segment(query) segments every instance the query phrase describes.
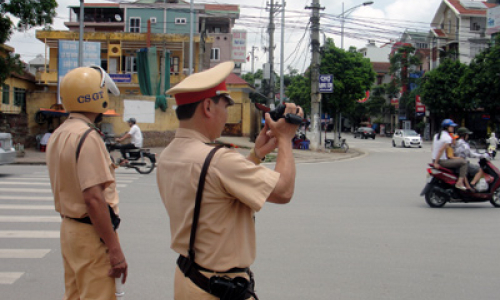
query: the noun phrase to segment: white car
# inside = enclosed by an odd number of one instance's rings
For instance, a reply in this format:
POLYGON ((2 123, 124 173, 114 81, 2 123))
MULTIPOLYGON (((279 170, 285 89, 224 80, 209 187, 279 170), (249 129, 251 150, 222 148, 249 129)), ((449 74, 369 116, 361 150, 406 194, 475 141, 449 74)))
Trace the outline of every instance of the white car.
POLYGON ((14 148, 13 149, 12 137, 10 133, 0 133, 0 165, 5 164, 9 164, 14 162, 16 157, 16 152, 14 148))
POLYGON ((392 144, 395 148, 398 144, 402 147, 417 147, 421 148, 422 147, 422 143, 420 135, 418 134, 413 130, 407 130, 399 129, 394 132, 394 134, 392 138, 392 144))

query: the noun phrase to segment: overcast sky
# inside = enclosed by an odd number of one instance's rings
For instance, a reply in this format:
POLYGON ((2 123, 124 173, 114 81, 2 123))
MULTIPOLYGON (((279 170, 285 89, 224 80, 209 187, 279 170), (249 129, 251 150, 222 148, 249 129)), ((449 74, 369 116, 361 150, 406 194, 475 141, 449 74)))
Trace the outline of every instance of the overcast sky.
MULTIPOLYGON (((442 0, 373 0, 373 5, 359 7, 351 11, 345 22, 344 47, 354 46, 358 48, 365 46, 369 39, 373 39, 379 45, 397 37, 406 29, 414 31, 428 31, 433 17, 442 0)), ((311 5, 312 0, 290 0, 286 3, 285 18, 285 67, 290 66, 301 71, 305 69, 310 62, 310 34, 307 28, 311 11, 304 8, 311 5)), ((270 13, 265 9, 267 0, 227 0, 223 1, 205 0, 198 0, 194 3, 240 4, 240 19, 236 21, 236 28, 245 28, 249 33, 247 44, 247 52, 251 52, 252 46, 259 48, 254 52, 257 58, 255 69, 261 68, 262 63, 267 62, 268 54, 264 49, 268 44, 267 24, 270 13)), ((339 16, 342 12, 342 2, 346 11, 364 2, 362 0, 328 1, 320 0, 320 5, 325 8, 322 10, 321 27, 322 31, 327 38, 333 38, 336 45, 341 46, 339 16)), ((45 54, 44 45, 35 38, 35 28, 25 32, 15 32, 7 44, 15 48, 25 62, 29 62, 39 54, 45 54)), ((79 0, 58 0, 57 17, 54 21, 53 28, 61 30, 67 30, 63 23, 69 19, 69 6, 79 6, 79 0)), ((276 49, 274 53, 276 66, 274 70, 279 70, 280 56, 281 31, 280 26, 281 14, 276 14, 277 21, 275 35, 276 49)), ((85 3, 110 3, 105 0, 86 0, 85 3)), ((245 73, 251 70, 250 62, 243 65, 245 73)))

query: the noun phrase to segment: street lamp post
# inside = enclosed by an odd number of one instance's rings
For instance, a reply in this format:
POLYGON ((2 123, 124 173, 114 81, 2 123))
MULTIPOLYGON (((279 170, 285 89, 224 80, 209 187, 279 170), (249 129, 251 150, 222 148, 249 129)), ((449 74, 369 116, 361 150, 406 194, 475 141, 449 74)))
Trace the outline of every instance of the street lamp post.
MULTIPOLYGON (((351 13, 356 9, 362 6, 366 6, 371 5, 375 2, 372 1, 367 1, 363 3, 355 6, 345 11, 344 8, 344 2, 342 2, 341 26, 341 49, 344 49, 344 31, 345 17, 349 15, 351 13)), ((342 116, 340 112, 339 111, 338 128, 338 138, 339 138, 338 142, 340 145, 340 138, 342 126, 342 122, 341 120, 342 116)))
POLYGON ((342 2, 342 6, 341 23, 341 48, 344 49, 344 29, 345 17, 346 17, 356 9, 362 6, 366 6, 371 5, 375 2, 372 1, 367 1, 359 5, 353 7, 345 11, 344 10, 344 2, 342 2))

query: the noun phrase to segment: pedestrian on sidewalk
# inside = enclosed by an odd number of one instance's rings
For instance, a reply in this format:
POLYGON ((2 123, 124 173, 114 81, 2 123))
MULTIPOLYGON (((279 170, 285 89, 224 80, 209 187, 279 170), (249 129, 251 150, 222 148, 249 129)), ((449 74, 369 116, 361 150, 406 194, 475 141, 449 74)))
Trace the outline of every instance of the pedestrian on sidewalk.
POLYGON ((115 278, 122 278, 122 284, 126 279, 128 266, 116 232, 119 223, 118 212, 118 195, 116 189, 114 169, 105 145, 95 126, 109 105, 108 88, 117 95, 119 91, 104 70, 99 67, 93 68, 83 67, 72 70, 62 79, 60 89, 62 102, 66 111, 70 112, 69 118, 52 134, 47 149, 47 163, 56 210, 61 216, 62 220, 60 232, 61 252, 63 258, 65 287, 64 300, 81 300, 85 299, 104 300, 115 299, 115 278))
MULTIPOLYGON (((176 113, 179 120, 179 128, 174 139, 161 154, 158 163, 157 181, 161 197, 169 215, 171 235, 171 248, 179 254, 175 276, 174 299, 179 300, 195 299, 200 300, 222 299, 257 299, 254 288, 255 282, 250 267, 255 258, 256 246, 254 214, 262 208, 265 202, 278 203, 288 203, 293 196, 295 180, 295 166, 291 142, 298 126, 287 123, 284 118, 274 122, 267 113, 265 117, 265 126, 256 139, 255 146, 246 158, 233 149, 221 148, 215 150, 213 143, 221 134, 227 119, 228 107, 235 104, 226 88, 225 80, 234 68, 234 62, 224 62, 209 70, 192 75, 167 92, 175 97, 177 105, 176 113), (277 163, 274 170, 259 165, 262 159, 278 146, 277 163), (206 180, 201 179, 206 169, 206 180), (204 186, 199 186, 200 182, 204 182, 204 186)), ((303 115, 302 109, 292 103, 287 103, 285 113, 303 115)))

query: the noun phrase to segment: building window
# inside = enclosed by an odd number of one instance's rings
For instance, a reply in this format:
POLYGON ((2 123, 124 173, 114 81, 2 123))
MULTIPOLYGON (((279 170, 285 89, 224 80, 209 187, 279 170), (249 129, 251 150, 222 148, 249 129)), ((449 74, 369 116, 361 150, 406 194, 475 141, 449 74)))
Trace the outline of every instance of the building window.
POLYGON ((130 18, 129 31, 129 32, 134 33, 139 33, 141 32, 140 27, 141 20, 142 19, 138 18, 133 17, 135 18, 130 18))
POLYGON ((220 48, 213 48, 211 49, 210 60, 213 61, 220 61, 220 48))
POLYGON ((9 93, 10 86, 5 84, 3 84, 2 87, 2 103, 5 104, 10 104, 9 93))
POLYGON ((426 49, 428 48, 428 44, 426 43, 416 43, 416 48, 421 49, 426 49))
POLYGON ((24 89, 18 88, 14 88, 14 105, 19 107, 23 107, 25 105, 26 95, 26 90, 24 89))
POLYGON ((170 60, 170 70, 171 74, 178 74, 179 72, 179 57, 171 57, 170 60))
POLYGON ((175 18, 175 24, 180 24, 184 25, 188 23, 187 22, 186 18, 175 18))
POLYGON ((137 73, 137 67, 136 58, 132 56, 129 56, 125 57, 125 72, 128 73, 133 73, 131 74, 137 73))

